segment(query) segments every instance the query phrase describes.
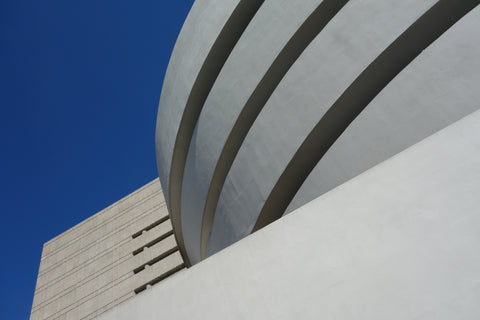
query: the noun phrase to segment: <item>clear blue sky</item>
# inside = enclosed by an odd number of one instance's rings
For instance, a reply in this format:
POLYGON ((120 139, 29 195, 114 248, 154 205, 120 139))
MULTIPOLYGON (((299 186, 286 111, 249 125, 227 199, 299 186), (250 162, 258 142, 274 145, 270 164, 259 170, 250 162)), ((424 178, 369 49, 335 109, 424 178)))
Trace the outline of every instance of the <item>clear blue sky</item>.
POLYGON ((154 150, 154 131, 156 111, 164 75, 174 43, 193 0, 144 0, 140 1, 100 0, 67 1, 63 0, 0 0, 0 69, 1 145, 0 164, 1 228, 0 283, 2 287, 0 302, 0 319, 28 319, 30 311, 43 243, 52 238, 157 177, 154 150))

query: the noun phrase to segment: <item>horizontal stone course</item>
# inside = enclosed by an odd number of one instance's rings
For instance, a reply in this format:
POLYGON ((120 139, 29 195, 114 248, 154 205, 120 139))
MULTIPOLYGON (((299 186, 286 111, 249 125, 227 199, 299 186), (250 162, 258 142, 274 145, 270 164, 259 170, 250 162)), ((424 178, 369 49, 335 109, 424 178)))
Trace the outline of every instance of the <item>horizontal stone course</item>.
POLYGON ((184 267, 184 263, 179 252, 158 178, 145 186, 89 219, 85 222, 78 225, 48 243, 48 250, 44 250, 30 317, 31 320, 62 319, 91 319, 136 295, 135 290, 164 277, 184 267), (145 268, 146 263, 150 266, 145 268))

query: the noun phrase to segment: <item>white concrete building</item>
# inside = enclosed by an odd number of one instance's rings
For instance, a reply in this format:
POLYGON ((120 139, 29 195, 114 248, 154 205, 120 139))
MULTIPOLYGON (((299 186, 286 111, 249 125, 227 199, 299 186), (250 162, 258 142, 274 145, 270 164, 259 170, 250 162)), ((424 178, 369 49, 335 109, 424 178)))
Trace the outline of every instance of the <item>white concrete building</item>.
MULTIPOLYGON (((480 28, 480 0, 221 0, 197 0, 189 13, 170 60, 159 105, 156 134, 156 150, 159 175, 176 242, 170 247, 177 261, 153 277, 158 280, 184 267, 190 267, 147 290, 136 290, 152 283, 150 279, 128 289, 139 294, 96 317, 104 320, 142 318, 207 319, 476 319, 480 318, 480 110, 480 43, 477 39, 480 28)), ((69 313, 66 319, 81 319, 85 316, 69 313)), ((31 317, 42 308, 34 303, 31 317)), ((39 319, 58 319, 50 315, 39 319)))

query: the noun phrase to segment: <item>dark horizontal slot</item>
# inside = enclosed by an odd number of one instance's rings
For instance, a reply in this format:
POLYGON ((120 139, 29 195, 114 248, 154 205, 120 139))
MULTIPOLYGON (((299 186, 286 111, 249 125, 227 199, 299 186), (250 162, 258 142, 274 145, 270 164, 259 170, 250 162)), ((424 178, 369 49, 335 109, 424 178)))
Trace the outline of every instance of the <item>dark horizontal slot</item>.
POLYGON ((134 239, 141 235, 143 231, 148 231, 152 229, 162 223, 169 219, 169 216, 167 216, 160 219, 139 231, 132 235, 133 240, 134 239))
POLYGON ((134 273, 136 274, 144 270, 145 270, 145 266, 147 265, 151 266, 156 263, 172 254, 178 250, 178 247, 175 247, 169 250, 157 257, 143 264, 135 269, 134 268, 134 273))
POLYGON ((134 290, 135 294, 137 294, 145 290, 147 286, 148 285, 152 285, 152 286, 170 276, 184 269, 186 265, 182 264, 177 267, 171 270, 156 278, 149 282, 134 290))
POLYGON ((142 252, 144 247, 151 247, 169 236, 173 234, 173 230, 171 230, 166 233, 148 243, 139 248, 132 252, 134 256, 142 252))

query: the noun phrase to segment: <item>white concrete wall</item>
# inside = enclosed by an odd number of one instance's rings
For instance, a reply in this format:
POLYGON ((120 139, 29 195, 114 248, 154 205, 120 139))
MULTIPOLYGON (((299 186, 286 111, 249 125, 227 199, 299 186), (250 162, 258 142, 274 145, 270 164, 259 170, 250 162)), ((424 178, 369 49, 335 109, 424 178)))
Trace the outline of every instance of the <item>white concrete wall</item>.
POLYGON ((220 71, 236 43, 264 0, 234 0, 222 1, 200 0, 195 2, 178 39, 168 68, 160 100, 157 118, 156 135, 156 147, 159 176, 164 188, 173 226, 180 249, 187 265, 191 265, 186 251, 183 236, 191 233, 182 231, 181 206, 181 197, 183 177, 188 150, 192 138, 195 125, 204 103, 220 71))
POLYGON ((288 212, 316 198, 319 193, 323 193, 357 175, 372 166, 404 149, 479 108, 480 94, 478 87, 480 80, 480 48, 475 40, 480 29, 480 8, 477 7, 425 50, 378 95, 340 137, 310 175, 290 205, 288 212), (353 158, 357 161, 348 161, 353 158))
MULTIPOLYGON (((362 0, 349 2, 315 39, 292 67, 274 92, 250 130, 238 153, 228 175, 219 200, 211 237, 208 244, 208 253, 211 254, 250 234, 260 212, 273 187, 303 141, 332 105, 356 78, 381 52, 437 1, 433 0, 417 0, 399 1, 377 0, 362 0)), ((364 170, 389 157, 381 157, 375 162, 362 162, 356 157, 344 158, 341 165, 334 163, 326 170, 336 178, 335 183, 327 184, 328 187, 321 189, 315 185, 308 191, 315 195, 310 200, 338 185, 338 180, 346 181, 354 176, 336 168, 346 166, 362 166, 364 170)), ((374 144, 378 150, 391 146, 391 142, 386 139, 374 144)), ((369 117, 365 124, 366 128, 376 126, 376 118, 369 117)), ((417 136, 416 129, 403 133, 407 136, 417 136)), ((324 176, 316 176, 317 185, 324 181, 324 176)), ((430 122, 425 119, 427 127, 430 122)), ((385 113, 385 118, 391 117, 385 113)))
POLYGON ((188 154, 183 184, 181 213, 183 230, 187 252, 192 262, 200 261, 200 245, 199 241, 201 233, 203 211, 212 177, 220 154, 226 142, 228 135, 249 97, 281 50, 309 15, 323 1, 317 0, 303 1, 301 6, 296 1, 286 0, 265 1, 250 23, 232 52, 217 79, 204 105, 196 126, 188 154))
POLYGON ((225 1, 197 0, 186 21, 175 47, 165 80, 157 116, 156 148, 160 179, 165 189, 173 226, 183 255, 193 264, 239 240, 258 228, 330 190, 479 108, 480 92, 475 85, 480 82, 479 45, 475 39, 480 25, 478 0, 405 0, 401 1, 381 0, 305 0, 225 1), (219 55, 229 53, 210 71, 212 52, 219 55), (256 7, 248 14, 238 8, 256 2, 256 7), (241 32, 231 25, 234 20, 246 28, 241 32), (228 46, 217 45, 226 39, 234 41, 228 46), (203 77, 210 78, 199 92, 203 77), (333 114, 337 122, 324 120, 333 114), (312 132, 324 131, 333 131, 312 136, 312 132), (347 118, 358 109, 357 118, 347 118), (374 65, 376 70, 364 76, 374 65), (293 50, 303 44, 304 50, 293 50), (309 147, 301 149, 307 141, 309 147))
POLYGON ((277 221, 205 260, 100 316, 100 320, 163 319, 384 319, 428 319, 435 320, 468 319, 475 320, 480 318, 480 199, 480 112, 476 112, 332 190, 277 221))
POLYGON ((174 146, 184 108, 196 79, 207 56, 218 35, 240 0, 197 0, 192 7, 180 34, 171 57, 163 85, 160 106, 157 116, 156 139, 157 161, 159 165, 159 174, 167 203, 169 198, 168 182, 174 146))

